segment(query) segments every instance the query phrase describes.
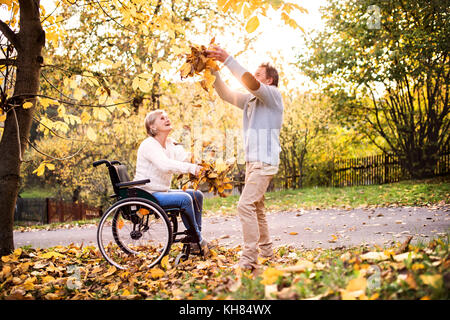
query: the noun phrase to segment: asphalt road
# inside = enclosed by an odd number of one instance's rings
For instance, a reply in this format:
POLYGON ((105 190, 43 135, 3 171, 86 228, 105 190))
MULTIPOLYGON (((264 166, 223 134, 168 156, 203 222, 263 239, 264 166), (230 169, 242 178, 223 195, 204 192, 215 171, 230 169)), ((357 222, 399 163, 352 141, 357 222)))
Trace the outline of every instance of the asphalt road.
MULTIPOLYGON (((319 247, 324 248, 349 247, 363 244, 370 245, 389 246, 396 242, 402 242, 409 236, 413 236, 412 242, 426 242, 435 237, 448 234, 450 230, 450 205, 429 208, 423 207, 409 207, 362 209, 355 209, 349 210, 335 209, 268 213, 267 217, 274 246, 289 245, 300 248, 310 249, 319 247)), ((44 248, 59 245, 77 244, 96 245, 96 226, 91 226, 66 229, 46 230, 37 230, 22 232, 14 231, 14 241, 16 247, 30 245, 35 248, 44 248)), ((213 216, 203 218, 203 237, 209 241, 217 240, 220 245, 227 247, 234 247, 242 243, 242 239, 240 222, 237 216, 213 216)))

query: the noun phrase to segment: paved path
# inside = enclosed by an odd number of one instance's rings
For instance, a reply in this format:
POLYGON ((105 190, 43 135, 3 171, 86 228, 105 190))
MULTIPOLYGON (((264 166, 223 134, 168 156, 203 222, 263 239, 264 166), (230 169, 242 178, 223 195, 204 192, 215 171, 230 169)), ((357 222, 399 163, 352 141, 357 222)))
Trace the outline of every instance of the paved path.
MULTIPOLYGON (((269 213, 267 216, 271 235, 275 247, 281 245, 292 245, 299 248, 320 248, 348 247, 362 244, 388 246, 398 241, 402 242, 409 236, 413 236, 412 242, 420 241, 425 242, 440 235, 447 235, 450 231, 450 205, 433 208, 412 207, 361 209, 346 210, 334 209, 269 213)), ((42 248, 73 243, 86 245, 91 244, 96 245, 96 226, 90 226, 82 228, 60 229, 49 231, 44 230, 23 232, 14 232, 14 241, 16 247, 27 245, 42 248)), ((236 216, 215 216, 203 218, 203 236, 209 240, 217 239, 220 245, 231 247, 241 244, 242 239, 240 222, 236 216)))

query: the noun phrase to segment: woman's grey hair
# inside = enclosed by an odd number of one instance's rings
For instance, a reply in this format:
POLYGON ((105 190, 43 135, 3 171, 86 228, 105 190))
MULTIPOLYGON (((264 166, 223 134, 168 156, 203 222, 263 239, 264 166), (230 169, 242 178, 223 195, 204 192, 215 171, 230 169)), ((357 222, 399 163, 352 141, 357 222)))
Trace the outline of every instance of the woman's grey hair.
POLYGON ((153 137, 156 136, 157 132, 157 131, 151 128, 151 127, 159 116, 164 113, 166 111, 159 109, 152 111, 149 113, 147 115, 144 122, 147 133, 149 135, 153 137))

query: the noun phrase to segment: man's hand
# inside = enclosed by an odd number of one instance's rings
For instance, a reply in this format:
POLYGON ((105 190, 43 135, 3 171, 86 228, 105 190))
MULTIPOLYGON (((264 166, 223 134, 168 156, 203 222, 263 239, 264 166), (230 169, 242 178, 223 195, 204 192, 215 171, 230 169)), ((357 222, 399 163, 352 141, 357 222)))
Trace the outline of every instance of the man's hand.
POLYGON ((212 58, 219 61, 223 63, 228 57, 229 55, 225 50, 217 46, 213 46, 213 49, 215 50, 206 50, 206 51, 208 58, 212 58))

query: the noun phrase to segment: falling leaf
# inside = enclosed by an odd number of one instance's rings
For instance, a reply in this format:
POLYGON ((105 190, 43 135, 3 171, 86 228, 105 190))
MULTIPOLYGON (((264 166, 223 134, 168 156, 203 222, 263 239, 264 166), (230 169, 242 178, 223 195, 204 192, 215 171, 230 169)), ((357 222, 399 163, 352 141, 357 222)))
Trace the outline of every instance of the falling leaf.
POLYGON ((254 16, 248 21, 245 28, 248 33, 251 33, 255 31, 258 27, 260 23, 258 18, 256 17, 258 16, 254 16))
POLYGON ((298 235, 298 232, 291 232, 288 234, 293 235, 298 235))

